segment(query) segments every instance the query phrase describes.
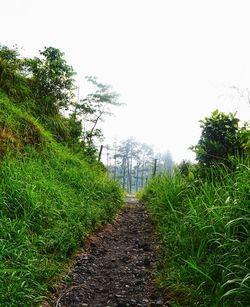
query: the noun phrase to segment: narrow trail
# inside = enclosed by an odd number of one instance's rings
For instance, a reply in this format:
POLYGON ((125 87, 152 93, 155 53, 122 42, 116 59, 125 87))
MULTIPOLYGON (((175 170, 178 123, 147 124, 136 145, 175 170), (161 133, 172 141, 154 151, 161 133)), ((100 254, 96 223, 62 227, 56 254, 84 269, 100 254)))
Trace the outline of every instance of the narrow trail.
POLYGON ((113 307, 140 306, 167 306, 160 292, 153 286, 152 277, 150 272, 155 263, 157 247, 156 241, 152 231, 152 227, 148 216, 143 205, 138 203, 134 197, 129 197, 127 206, 124 211, 117 219, 113 225, 109 225, 90 239, 84 249, 84 253, 79 255, 70 276, 71 281, 65 284, 61 290, 55 293, 48 306, 58 307, 67 306, 113 307))

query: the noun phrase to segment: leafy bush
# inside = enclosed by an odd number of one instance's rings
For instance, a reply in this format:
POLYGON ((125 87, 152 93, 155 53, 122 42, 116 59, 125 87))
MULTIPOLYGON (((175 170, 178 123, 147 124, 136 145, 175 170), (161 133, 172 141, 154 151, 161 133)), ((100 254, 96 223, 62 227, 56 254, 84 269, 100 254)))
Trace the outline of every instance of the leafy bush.
POLYGON ((239 124, 240 120, 234 116, 236 114, 228 113, 230 114, 225 114, 217 110, 212 113, 211 117, 207 117, 201 121, 202 125, 201 124, 202 131, 200 139, 197 145, 192 147, 197 156, 197 160, 204 166, 210 166, 216 164, 220 162, 226 165, 230 165, 230 157, 236 155, 243 156, 246 151, 246 146, 249 141, 250 137, 246 124, 241 128, 239 124))

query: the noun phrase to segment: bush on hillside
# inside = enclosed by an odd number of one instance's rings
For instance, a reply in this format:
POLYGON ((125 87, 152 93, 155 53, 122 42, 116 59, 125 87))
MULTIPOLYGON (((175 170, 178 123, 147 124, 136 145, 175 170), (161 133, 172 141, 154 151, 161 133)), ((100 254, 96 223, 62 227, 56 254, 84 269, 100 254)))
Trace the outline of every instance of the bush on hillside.
POLYGON ((200 139, 197 145, 191 147, 196 154, 196 158, 202 166, 207 167, 220 163, 230 166, 230 157, 234 156, 243 157, 247 152, 247 145, 249 141, 250 137, 250 132, 247 128, 247 123, 241 128, 239 124, 240 120, 232 113, 226 114, 217 110, 212 113, 211 117, 207 117, 201 121, 202 125, 201 124, 202 131, 200 139))

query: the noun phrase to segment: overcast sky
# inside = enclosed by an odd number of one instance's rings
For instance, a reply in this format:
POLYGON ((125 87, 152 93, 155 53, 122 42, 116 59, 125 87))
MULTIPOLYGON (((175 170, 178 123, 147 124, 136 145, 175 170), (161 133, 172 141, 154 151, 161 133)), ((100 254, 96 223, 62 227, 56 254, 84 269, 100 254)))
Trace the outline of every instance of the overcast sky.
POLYGON ((0 43, 9 47, 17 44, 23 55, 34 56, 45 46, 57 47, 65 53, 68 64, 72 65, 77 73, 77 82, 80 86, 82 96, 84 92, 84 84, 83 80, 85 75, 97 75, 101 82, 110 84, 121 96, 120 100, 128 105, 115 110, 116 117, 107 119, 103 129, 108 143, 114 137, 119 139, 133 136, 140 141, 155 145, 156 149, 170 150, 175 161, 195 158, 188 148, 191 144, 196 144, 200 135, 199 121, 217 108, 223 112, 238 111, 238 117, 243 120, 250 119, 250 108, 245 99, 239 99, 237 92, 229 87, 236 86, 242 89, 250 88, 250 0, 224 0, 89 0, 0 0, 1 13, 0 24, 0 43))

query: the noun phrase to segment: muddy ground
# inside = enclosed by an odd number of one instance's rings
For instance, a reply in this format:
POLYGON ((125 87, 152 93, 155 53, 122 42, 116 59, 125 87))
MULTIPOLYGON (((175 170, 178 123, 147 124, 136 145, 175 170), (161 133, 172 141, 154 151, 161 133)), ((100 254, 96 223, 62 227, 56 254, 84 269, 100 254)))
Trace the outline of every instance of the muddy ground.
POLYGON ((52 296, 48 305, 57 307, 68 306, 115 307, 138 306, 169 306, 164 301, 163 297, 153 284, 153 278, 151 272, 155 265, 157 250, 158 248, 156 239, 153 233, 149 217, 143 205, 136 202, 133 197, 129 197, 127 206, 123 212, 116 220, 115 224, 106 226, 103 230, 98 232, 94 237, 89 239, 84 249, 83 254, 79 255, 70 276, 70 282, 62 284, 55 292, 52 296))

